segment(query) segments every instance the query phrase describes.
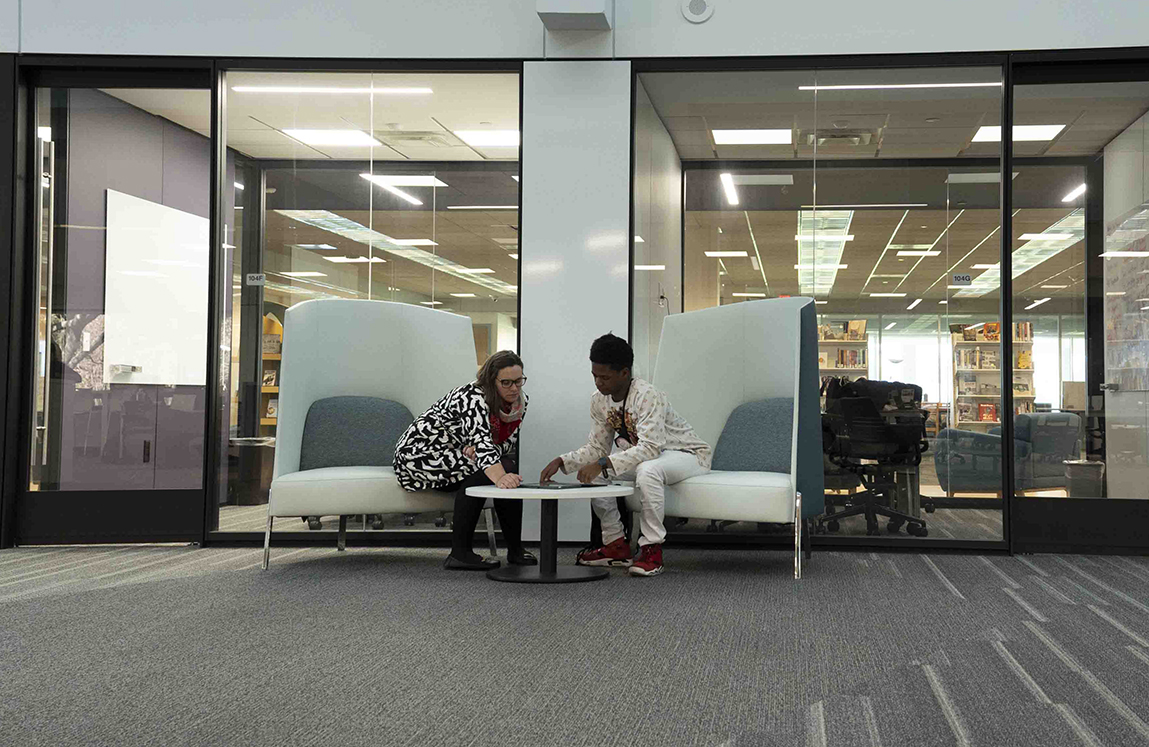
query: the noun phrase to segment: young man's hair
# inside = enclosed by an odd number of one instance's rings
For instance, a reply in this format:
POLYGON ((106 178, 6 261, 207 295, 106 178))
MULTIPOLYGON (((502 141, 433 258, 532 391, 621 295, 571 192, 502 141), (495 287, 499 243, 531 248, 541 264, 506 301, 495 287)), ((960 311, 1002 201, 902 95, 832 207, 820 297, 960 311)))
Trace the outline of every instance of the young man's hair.
POLYGON ((618 371, 625 369, 631 369, 633 365, 634 355, 632 348, 626 341, 610 333, 609 333, 600 337, 593 342, 590 351, 590 361, 594 363, 610 366, 613 370, 618 371))

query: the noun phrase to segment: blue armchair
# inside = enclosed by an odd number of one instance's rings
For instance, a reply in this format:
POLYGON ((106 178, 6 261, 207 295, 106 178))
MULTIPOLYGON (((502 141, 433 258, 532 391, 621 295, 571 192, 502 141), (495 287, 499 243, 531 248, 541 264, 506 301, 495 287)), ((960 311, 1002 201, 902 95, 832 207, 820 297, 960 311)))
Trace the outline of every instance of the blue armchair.
MULTIPOLYGON (((1015 461, 1015 488, 1018 492, 1066 487, 1064 460, 1080 458, 1081 418, 1072 412, 1018 414, 1014 421, 1015 461)), ((947 428, 938 435, 934 450, 935 467, 940 485, 948 496, 961 492, 1001 492, 1001 428, 994 428, 984 433, 947 428)))

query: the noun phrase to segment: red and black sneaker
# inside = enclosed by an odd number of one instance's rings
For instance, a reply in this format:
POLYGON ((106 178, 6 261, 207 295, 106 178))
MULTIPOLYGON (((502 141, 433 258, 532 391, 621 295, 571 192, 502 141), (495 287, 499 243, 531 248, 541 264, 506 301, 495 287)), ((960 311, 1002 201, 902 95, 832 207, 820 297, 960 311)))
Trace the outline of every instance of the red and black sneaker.
POLYGON ((606 545, 601 547, 580 552, 577 559, 577 564, 585 566, 614 567, 626 567, 632 564, 633 553, 625 539, 621 537, 606 545))
POLYGON ((629 573, 633 576, 652 576, 660 574, 663 570, 662 549, 662 544, 650 544, 641 546, 638 558, 630 565, 629 573))

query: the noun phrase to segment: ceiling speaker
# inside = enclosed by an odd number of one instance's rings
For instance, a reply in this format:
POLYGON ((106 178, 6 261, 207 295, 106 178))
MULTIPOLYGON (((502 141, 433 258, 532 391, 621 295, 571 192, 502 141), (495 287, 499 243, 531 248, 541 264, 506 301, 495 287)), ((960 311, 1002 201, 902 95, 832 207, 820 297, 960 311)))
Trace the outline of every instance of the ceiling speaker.
POLYGON ((688 21, 696 24, 705 22, 713 15, 715 0, 681 0, 681 11, 683 15, 688 21))

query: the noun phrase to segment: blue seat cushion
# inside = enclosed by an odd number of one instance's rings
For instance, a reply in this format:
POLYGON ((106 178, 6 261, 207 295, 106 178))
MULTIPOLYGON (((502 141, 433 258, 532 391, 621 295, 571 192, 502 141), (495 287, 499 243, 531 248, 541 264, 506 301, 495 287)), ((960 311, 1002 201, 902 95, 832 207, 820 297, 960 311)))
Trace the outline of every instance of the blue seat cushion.
POLYGON ((790 473, 793 432, 793 398, 770 398, 745 403, 734 409, 729 416, 716 444, 711 469, 725 471, 753 471, 790 473))
POLYGON ((414 419, 410 411, 402 404, 391 400, 365 396, 336 396, 315 401, 308 410, 303 433, 300 457, 300 471, 332 467, 365 466, 381 467, 393 465, 397 441, 414 419))

